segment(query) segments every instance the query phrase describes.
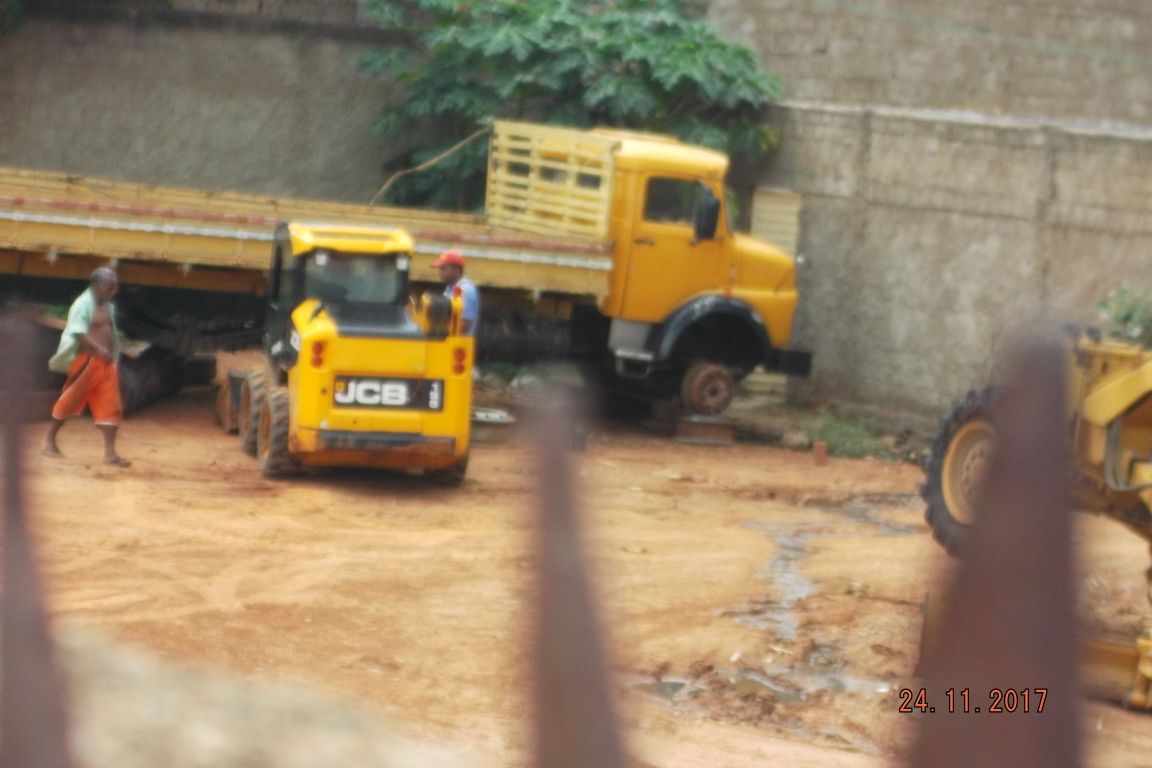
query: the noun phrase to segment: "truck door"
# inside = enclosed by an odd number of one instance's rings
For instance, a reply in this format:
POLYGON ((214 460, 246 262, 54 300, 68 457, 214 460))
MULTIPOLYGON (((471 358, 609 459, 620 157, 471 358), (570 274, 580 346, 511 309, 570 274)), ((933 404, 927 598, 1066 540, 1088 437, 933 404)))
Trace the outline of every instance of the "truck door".
POLYGON ((721 239, 727 230, 722 221, 713 238, 697 239, 694 232, 694 214, 700 200, 713 194, 699 179, 653 174, 643 180, 643 204, 636 208, 637 219, 633 224, 622 318, 642 322, 659 322, 686 299, 701 292, 722 290, 727 286, 728 270, 721 239))

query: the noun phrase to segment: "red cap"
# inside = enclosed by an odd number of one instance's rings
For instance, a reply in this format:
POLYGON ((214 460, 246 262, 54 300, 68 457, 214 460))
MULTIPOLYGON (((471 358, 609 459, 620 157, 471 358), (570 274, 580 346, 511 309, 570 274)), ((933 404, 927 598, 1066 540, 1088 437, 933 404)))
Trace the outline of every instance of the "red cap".
POLYGON ((454 250, 450 250, 441 254, 441 256, 433 262, 432 267, 439 267, 445 265, 454 265, 463 268, 465 264, 464 258, 460 252, 454 250))

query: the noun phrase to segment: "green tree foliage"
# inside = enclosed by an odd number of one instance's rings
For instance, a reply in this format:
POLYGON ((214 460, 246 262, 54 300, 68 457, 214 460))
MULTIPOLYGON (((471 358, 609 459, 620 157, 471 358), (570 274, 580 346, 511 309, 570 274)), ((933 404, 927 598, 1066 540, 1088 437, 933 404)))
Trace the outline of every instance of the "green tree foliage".
MULTIPOLYGON (((373 0, 371 7, 385 25, 408 33, 416 45, 410 50, 394 48, 372 52, 360 62, 365 69, 391 77, 403 86, 407 100, 382 116, 375 127, 398 141, 417 134, 439 137, 394 160, 394 168, 411 168, 437 155, 495 118, 523 119, 579 127, 601 125, 650 130, 674 135, 686 141, 728 151, 737 163, 758 163, 775 138, 766 124, 765 110, 779 95, 778 81, 762 72, 749 49, 724 42, 689 0, 487 0, 478 3, 455 0, 373 0)), ((453 207, 476 205, 482 192, 486 143, 477 140, 425 172, 407 176, 389 191, 391 201, 453 207)))
POLYGON ((0 35, 12 30, 18 25, 22 17, 22 3, 18 0, 0 0, 0 35))
POLYGON ((1097 303, 1098 316, 1105 332, 1111 338, 1152 348, 1152 299, 1147 293, 1134 291, 1125 286, 1111 290, 1104 299, 1097 303))

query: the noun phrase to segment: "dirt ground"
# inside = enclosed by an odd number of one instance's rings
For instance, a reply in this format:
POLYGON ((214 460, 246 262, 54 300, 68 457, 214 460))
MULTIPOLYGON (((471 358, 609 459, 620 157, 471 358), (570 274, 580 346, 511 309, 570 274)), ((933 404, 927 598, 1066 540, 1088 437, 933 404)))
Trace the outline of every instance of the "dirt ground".
MULTIPOLYGON (((536 487, 529 446, 520 439, 476 446, 467 482, 448 491, 404 475, 331 472, 280 482, 269 482, 212 419, 210 391, 189 391, 137 414, 122 429, 121 452, 135 461, 127 471, 100 464, 98 435, 87 422, 70 423, 61 436, 64 460, 36 454, 42 423, 28 429, 30 497, 55 612, 170 659, 210 665, 256 680, 299 681, 339 695, 404 724, 410 734, 467 752, 484 766, 523 765, 527 745, 526 600, 532 576, 529 538, 536 487)), ((595 431, 577 461, 589 549, 609 639, 629 748, 641 765, 694 767, 893 765, 906 751, 916 717, 897 714, 899 688, 912 685, 924 595, 951 564, 923 525, 917 467, 892 461, 835 459, 816 467, 811 455, 762 445, 690 446, 639 429, 616 426, 595 431)), ((1143 594, 1147 547, 1116 524, 1082 516, 1079 525, 1090 624, 1123 634, 1136 632, 1150 617, 1143 594)), ((1145 765, 1152 746, 1152 719, 1105 702, 1086 702, 1083 726, 1091 765, 1145 765)))

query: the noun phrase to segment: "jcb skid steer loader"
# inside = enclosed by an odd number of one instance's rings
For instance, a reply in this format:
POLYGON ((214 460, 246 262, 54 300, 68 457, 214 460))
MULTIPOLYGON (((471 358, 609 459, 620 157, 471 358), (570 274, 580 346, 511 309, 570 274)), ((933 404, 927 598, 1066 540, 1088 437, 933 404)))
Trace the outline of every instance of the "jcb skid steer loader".
POLYGON ((246 452, 257 457, 261 471, 272 478, 286 475, 303 466, 367 467, 424 470, 431 478, 453 485, 463 481, 468 464, 474 340, 461 332, 461 299, 429 294, 415 300, 409 298, 408 273, 413 245, 407 233, 394 229, 290 223, 277 228, 268 282, 264 347, 266 364, 255 370, 231 373, 217 402, 218 419, 227 427, 234 423, 246 452))

